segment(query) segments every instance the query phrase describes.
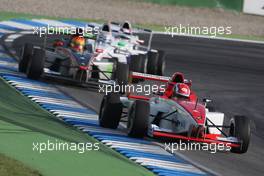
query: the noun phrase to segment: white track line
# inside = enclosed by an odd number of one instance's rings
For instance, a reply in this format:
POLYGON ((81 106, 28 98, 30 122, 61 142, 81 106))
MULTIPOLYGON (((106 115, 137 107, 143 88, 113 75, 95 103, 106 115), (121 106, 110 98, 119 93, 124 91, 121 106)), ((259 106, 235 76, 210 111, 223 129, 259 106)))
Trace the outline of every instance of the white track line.
MULTIPOLYGON (((72 111, 58 110, 50 110, 50 112, 52 112, 54 114, 58 115, 73 116, 81 118, 91 117, 90 114, 77 112, 72 111)), ((97 117, 97 114, 96 116, 92 115, 95 117, 97 117)), ((97 121, 97 118, 96 119, 97 121)))
POLYGON ((0 28, 0 33, 13 33, 14 31, 4 29, 0 28))
POLYGON ((44 19, 33 19, 32 21, 41 23, 46 24, 51 26, 64 27, 77 27, 74 25, 69 24, 54 20, 44 19))
POLYGON ((90 126, 86 125, 73 125, 79 128, 81 130, 85 132, 97 132, 109 134, 113 134, 127 136, 127 134, 121 131, 116 130, 106 129, 99 127, 90 126))
POLYGON ((167 169, 182 171, 186 171, 199 174, 204 174, 204 172, 203 172, 197 168, 196 168, 190 164, 179 163, 166 161, 163 160, 153 159, 142 157, 131 157, 131 159, 135 160, 135 162, 139 163, 144 166, 156 166, 167 169))
POLYGON ((28 30, 33 30, 33 26, 20 23, 19 23, 12 21, 4 21, 0 22, 0 24, 8 25, 9 26, 18 28, 28 30))
POLYGON ((86 119, 90 120, 97 121, 98 116, 97 115, 89 114, 88 116, 88 114, 84 117, 82 117, 74 115, 70 115, 60 114, 55 115, 58 117, 72 118, 75 119, 81 119, 85 120, 86 119))
POLYGON ((8 58, 12 59, 13 58, 8 55, 8 54, 1 52, 0 53, 0 61, 2 56, 4 58, 8 58))
POLYGON ((5 61, 1 61, 0 59, 0 65, 3 66, 7 66, 17 68, 18 67, 17 63, 9 62, 5 61))

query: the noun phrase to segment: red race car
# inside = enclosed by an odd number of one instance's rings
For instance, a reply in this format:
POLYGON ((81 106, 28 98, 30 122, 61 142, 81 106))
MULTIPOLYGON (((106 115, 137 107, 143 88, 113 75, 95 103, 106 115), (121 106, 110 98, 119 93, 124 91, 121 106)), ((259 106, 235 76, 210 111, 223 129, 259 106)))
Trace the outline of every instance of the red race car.
POLYGON ((223 145, 232 152, 237 153, 243 153, 247 152, 250 140, 250 119, 244 116, 235 116, 230 120, 230 124, 226 125, 223 124, 225 115, 224 113, 211 111, 208 107, 209 100, 204 98, 202 102, 199 102, 196 93, 191 89, 192 81, 185 79, 183 74, 176 72, 171 78, 134 72, 132 75, 133 78, 156 81, 165 83, 165 85, 162 92, 156 92, 154 96, 150 97, 130 94, 125 96, 117 93, 112 93, 104 96, 101 105, 99 117, 99 123, 102 127, 114 129, 118 127, 121 118, 127 118, 127 134, 132 137, 142 138, 146 136, 165 139, 165 138, 209 144, 223 145))

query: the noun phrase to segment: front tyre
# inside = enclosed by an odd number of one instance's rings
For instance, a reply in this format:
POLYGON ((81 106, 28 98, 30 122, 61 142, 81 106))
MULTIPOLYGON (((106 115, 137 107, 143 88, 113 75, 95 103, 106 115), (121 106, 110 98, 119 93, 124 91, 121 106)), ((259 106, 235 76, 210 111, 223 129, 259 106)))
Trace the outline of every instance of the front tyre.
POLYGON ((131 55, 130 58, 131 56, 131 60, 129 65, 130 71, 136 72, 140 72, 144 71, 144 65, 142 65, 143 61, 144 58, 140 55, 131 55))
POLYGON ((30 58, 27 69, 27 77, 31 79, 35 79, 35 80, 39 79, 42 74, 44 69, 45 55, 45 51, 42 49, 35 49, 33 50, 33 54, 30 58))
POLYGON ((163 76, 165 71, 165 63, 166 65, 165 60, 165 52, 161 50, 160 51, 159 49, 158 54, 157 68, 156 73, 158 75, 163 76))
POLYGON ((118 61, 116 68, 115 77, 115 81, 116 79, 117 84, 122 85, 126 85, 128 84, 129 76, 129 65, 124 63, 119 63, 118 61))
POLYGON ((142 138, 147 134, 148 126, 148 120, 150 111, 150 107, 148 102, 140 100, 135 100, 131 106, 128 113, 127 133, 129 136, 137 138, 142 138))
POLYGON ((122 104, 120 100, 120 96, 118 94, 110 93, 112 94, 105 95, 102 101, 99 114, 99 124, 101 127, 115 129, 118 127, 119 122, 121 118, 122 112, 122 104))
POLYGON ((147 67, 147 73, 150 74, 154 74, 154 76, 157 72, 158 56, 158 52, 154 50, 152 50, 148 52, 148 56, 147 67))
POLYGON ((33 49, 33 45, 28 43, 27 42, 24 46, 22 53, 21 60, 19 61, 18 68, 19 72, 26 73, 29 61, 30 61, 30 57, 32 56, 33 49))
POLYGON ((239 147, 233 147, 231 148, 231 152, 236 153, 246 153, 248 149, 250 141, 251 132, 250 127, 250 119, 244 116, 235 116, 231 119, 230 124, 230 132, 229 130, 230 135, 229 136, 235 137, 241 142, 241 146, 239 147))
POLYGON ((139 54, 142 59, 141 62, 142 68, 141 73, 147 73, 147 67, 148 59, 147 54, 139 54))

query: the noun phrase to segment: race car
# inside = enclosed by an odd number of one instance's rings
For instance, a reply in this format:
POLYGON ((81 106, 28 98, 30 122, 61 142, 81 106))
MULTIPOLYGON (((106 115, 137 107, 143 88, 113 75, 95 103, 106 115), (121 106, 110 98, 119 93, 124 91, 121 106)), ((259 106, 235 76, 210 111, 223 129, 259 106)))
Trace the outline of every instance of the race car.
POLYGON ((133 73, 132 76, 143 79, 159 81, 167 84, 163 91, 158 91, 151 97, 129 94, 125 96, 115 93, 105 95, 101 104, 99 116, 99 125, 102 127, 116 129, 118 126, 121 119, 127 118, 127 132, 128 136, 139 138, 142 138, 146 136, 162 139, 179 140, 190 142, 222 144, 230 148, 230 151, 236 153, 243 153, 247 152, 250 140, 250 119, 241 115, 232 117, 229 125, 224 125, 225 113, 211 111, 208 104, 211 100, 205 99, 200 103, 196 94, 191 88, 192 82, 189 80, 185 79, 183 74, 177 72, 171 77, 164 77, 139 73, 133 73))
POLYGON ((35 46, 29 42, 25 44, 22 50, 21 58, 19 62, 19 71, 27 74, 27 77, 31 79, 38 79, 42 76, 49 77, 54 77, 71 81, 75 83, 87 84, 98 83, 110 83, 115 82, 119 84, 127 84, 128 81, 129 69, 128 65, 123 63, 118 62, 118 58, 114 57, 109 58, 107 57, 103 57, 99 60, 97 60, 97 53, 93 51, 93 48, 91 40, 84 37, 77 33, 74 35, 68 36, 68 38, 64 38, 60 36, 59 39, 53 40, 51 43, 47 44, 47 35, 45 37, 43 45, 35 46))
POLYGON ((129 64, 130 68, 130 71, 160 75, 164 75, 165 65, 165 52, 161 50, 157 50, 151 49, 152 32, 151 30, 135 28, 137 29, 132 30, 131 25, 128 21, 122 24, 111 22, 113 23, 106 23, 102 26, 97 38, 95 45, 95 50, 101 53, 98 57, 118 57, 120 62, 129 64), (133 35, 133 30, 144 35, 149 36, 147 44, 143 46, 144 40, 140 40, 138 35, 133 35))

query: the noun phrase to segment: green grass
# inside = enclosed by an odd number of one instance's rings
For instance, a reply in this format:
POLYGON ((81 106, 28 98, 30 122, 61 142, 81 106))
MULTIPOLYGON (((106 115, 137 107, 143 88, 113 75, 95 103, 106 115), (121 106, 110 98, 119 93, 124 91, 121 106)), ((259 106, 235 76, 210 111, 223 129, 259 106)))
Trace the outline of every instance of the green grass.
POLYGON ((30 168, 26 166, 22 163, 16 160, 10 158, 2 154, 0 154, 0 172, 1 176, 41 176, 41 174, 37 171, 30 168))
POLYGON ((216 7, 216 1, 212 0, 143 0, 147 2, 155 3, 163 5, 181 5, 185 6, 200 7, 216 7))
MULTIPOLYGON (((0 21, 14 19, 14 18, 29 19, 42 19, 40 18, 59 20, 73 20, 87 22, 94 22, 101 23, 105 22, 103 19, 101 20, 88 19, 70 18, 64 18, 45 16, 37 15, 33 15, 22 13, 4 12, 0 12, 0 21)), ((264 41, 264 36, 245 35, 236 34, 232 34, 230 35, 217 35, 217 37, 221 37, 233 39, 242 39, 249 40, 264 41)), ((145 28, 151 29, 154 31, 165 31, 164 28, 164 26, 155 24, 135 24, 135 26, 145 28)))
POLYGON ((143 0, 147 2, 155 3, 163 5, 177 5, 184 6, 197 7, 216 8, 221 8, 234 10, 241 11, 242 9, 243 0, 143 0))
MULTIPOLYGON (((96 175, 105 176, 111 175, 120 176, 126 175, 127 176, 149 176, 153 175, 151 172, 131 161, 122 155, 100 143, 99 146, 100 150, 93 150, 80 153, 77 151, 58 150, 52 151, 43 151, 41 154, 39 151, 33 150, 33 143, 43 143, 49 141, 55 143, 55 142, 72 143, 78 144, 83 143, 89 143, 94 144, 98 142, 98 141, 86 134, 72 127, 67 125, 53 116, 53 115, 41 108, 26 97, 23 96, 13 88, 0 79, 0 140, 0 152, 8 157, 13 158, 31 168, 38 170, 41 174, 49 176, 59 176, 57 175, 70 176, 74 175, 83 176, 92 176, 96 175)), ((9 168, 8 164, 4 164, 2 168, 9 168)))

